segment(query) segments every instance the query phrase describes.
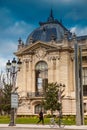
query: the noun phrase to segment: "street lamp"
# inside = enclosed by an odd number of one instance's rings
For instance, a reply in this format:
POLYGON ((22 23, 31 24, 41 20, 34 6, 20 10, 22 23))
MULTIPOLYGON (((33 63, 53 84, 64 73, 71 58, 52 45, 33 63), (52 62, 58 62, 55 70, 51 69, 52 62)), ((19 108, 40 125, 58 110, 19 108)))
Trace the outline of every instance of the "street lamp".
POLYGON ((10 82, 12 85, 11 99, 11 117, 10 121, 9 126, 14 126, 15 124, 15 108, 17 108, 18 98, 18 94, 16 92, 16 80, 17 72, 20 71, 21 66, 22 62, 21 63, 20 58, 17 62, 15 59, 14 57, 11 63, 9 59, 8 62, 6 64, 7 75, 10 75, 10 82))
POLYGON ((64 97, 63 93, 65 89, 65 84, 60 83, 58 86, 58 100, 60 105, 59 112, 59 126, 61 126, 61 122, 62 114, 62 98, 64 97))

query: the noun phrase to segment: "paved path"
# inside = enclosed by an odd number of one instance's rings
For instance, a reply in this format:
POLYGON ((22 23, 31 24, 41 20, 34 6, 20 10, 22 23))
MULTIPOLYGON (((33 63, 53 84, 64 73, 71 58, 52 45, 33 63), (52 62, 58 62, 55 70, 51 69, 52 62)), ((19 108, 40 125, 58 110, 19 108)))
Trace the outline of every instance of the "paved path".
MULTIPOLYGON (((31 124, 16 124, 16 126, 10 126, 7 124, 0 124, 0 128, 12 127, 19 128, 37 128, 35 129, 40 128, 38 129, 42 128, 46 129, 44 128, 49 129, 52 128, 48 125, 41 125, 37 124, 39 125, 31 124)), ((65 126, 64 129, 67 130, 87 130, 87 125, 79 126, 72 125, 70 126, 65 126)), ((56 128, 58 129, 58 127, 54 127, 53 129, 57 129, 56 128)))

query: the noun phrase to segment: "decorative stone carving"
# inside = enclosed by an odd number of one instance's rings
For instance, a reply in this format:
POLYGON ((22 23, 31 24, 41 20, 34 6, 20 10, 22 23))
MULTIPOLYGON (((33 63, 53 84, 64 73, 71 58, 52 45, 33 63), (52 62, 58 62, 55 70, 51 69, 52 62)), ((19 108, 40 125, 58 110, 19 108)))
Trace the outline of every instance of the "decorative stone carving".
POLYGON ((60 53, 58 52, 53 52, 49 54, 47 58, 49 61, 52 60, 56 59, 54 60, 60 60, 60 53))
POLYGON ((46 52, 45 48, 41 48, 37 49, 35 53, 37 58, 39 58, 40 59, 45 57, 46 56, 46 52))
POLYGON ((27 55, 26 57, 23 57, 23 61, 26 62, 32 62, 32 56, 30 55, 31 56, 27 55))

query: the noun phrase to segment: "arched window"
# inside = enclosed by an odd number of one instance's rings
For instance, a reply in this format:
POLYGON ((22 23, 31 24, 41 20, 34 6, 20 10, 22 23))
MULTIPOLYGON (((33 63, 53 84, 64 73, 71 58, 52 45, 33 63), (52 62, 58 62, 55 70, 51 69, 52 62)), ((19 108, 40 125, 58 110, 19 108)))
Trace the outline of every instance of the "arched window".
POLYGON ((41 61, 37 63, 35 68, 35 72, 36 78, 35 76, 36 80, 35 79, 36 82, 36 92, 44 92, 46 89, 48 82, 48 66, 46 62, 42 61, 41 61))
POLYGON ((35 114, 37 114, 41 111, 42 107, 41 104, 37 104, 35 107, 35 114))
POLYGON ((43 113, 46 113, 46 109, 45 111, 41 104, 37 104, 35 107, 35 114, 38 114, 42 109, 43 113))

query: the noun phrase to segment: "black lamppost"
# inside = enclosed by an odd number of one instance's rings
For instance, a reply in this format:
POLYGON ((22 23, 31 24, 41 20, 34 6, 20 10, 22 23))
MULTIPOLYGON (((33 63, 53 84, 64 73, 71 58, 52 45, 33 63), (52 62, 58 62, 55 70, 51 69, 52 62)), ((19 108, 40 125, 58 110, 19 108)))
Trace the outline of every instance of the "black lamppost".
POLYGON ((8 62, 6 64, 7 75, 10 75, 10 84, 12 84, 12 88, 11 97, 11 117, 10 121, 9 126, 14 126, 15 124, 15 109, 16 107, 12 105, 12 103, 14 99, 13 99, 14 97, 16 101, 17 100, 16 97, 18 97, 18 96, 16 92, 16 80, 17 72, 20 71, 21 66, 22 62, 21 63, 20 58, 17 62, 15 59, 14 57, 11 63, 9 59, 8 62))
POLYGON ((61 122, 62 114, 62 103, 63 93, 65 89, 65 84, 61 84, 61 82, 58 86, 58 100, 60 105, 59 110, 59 126, 61 126, 61 122))

